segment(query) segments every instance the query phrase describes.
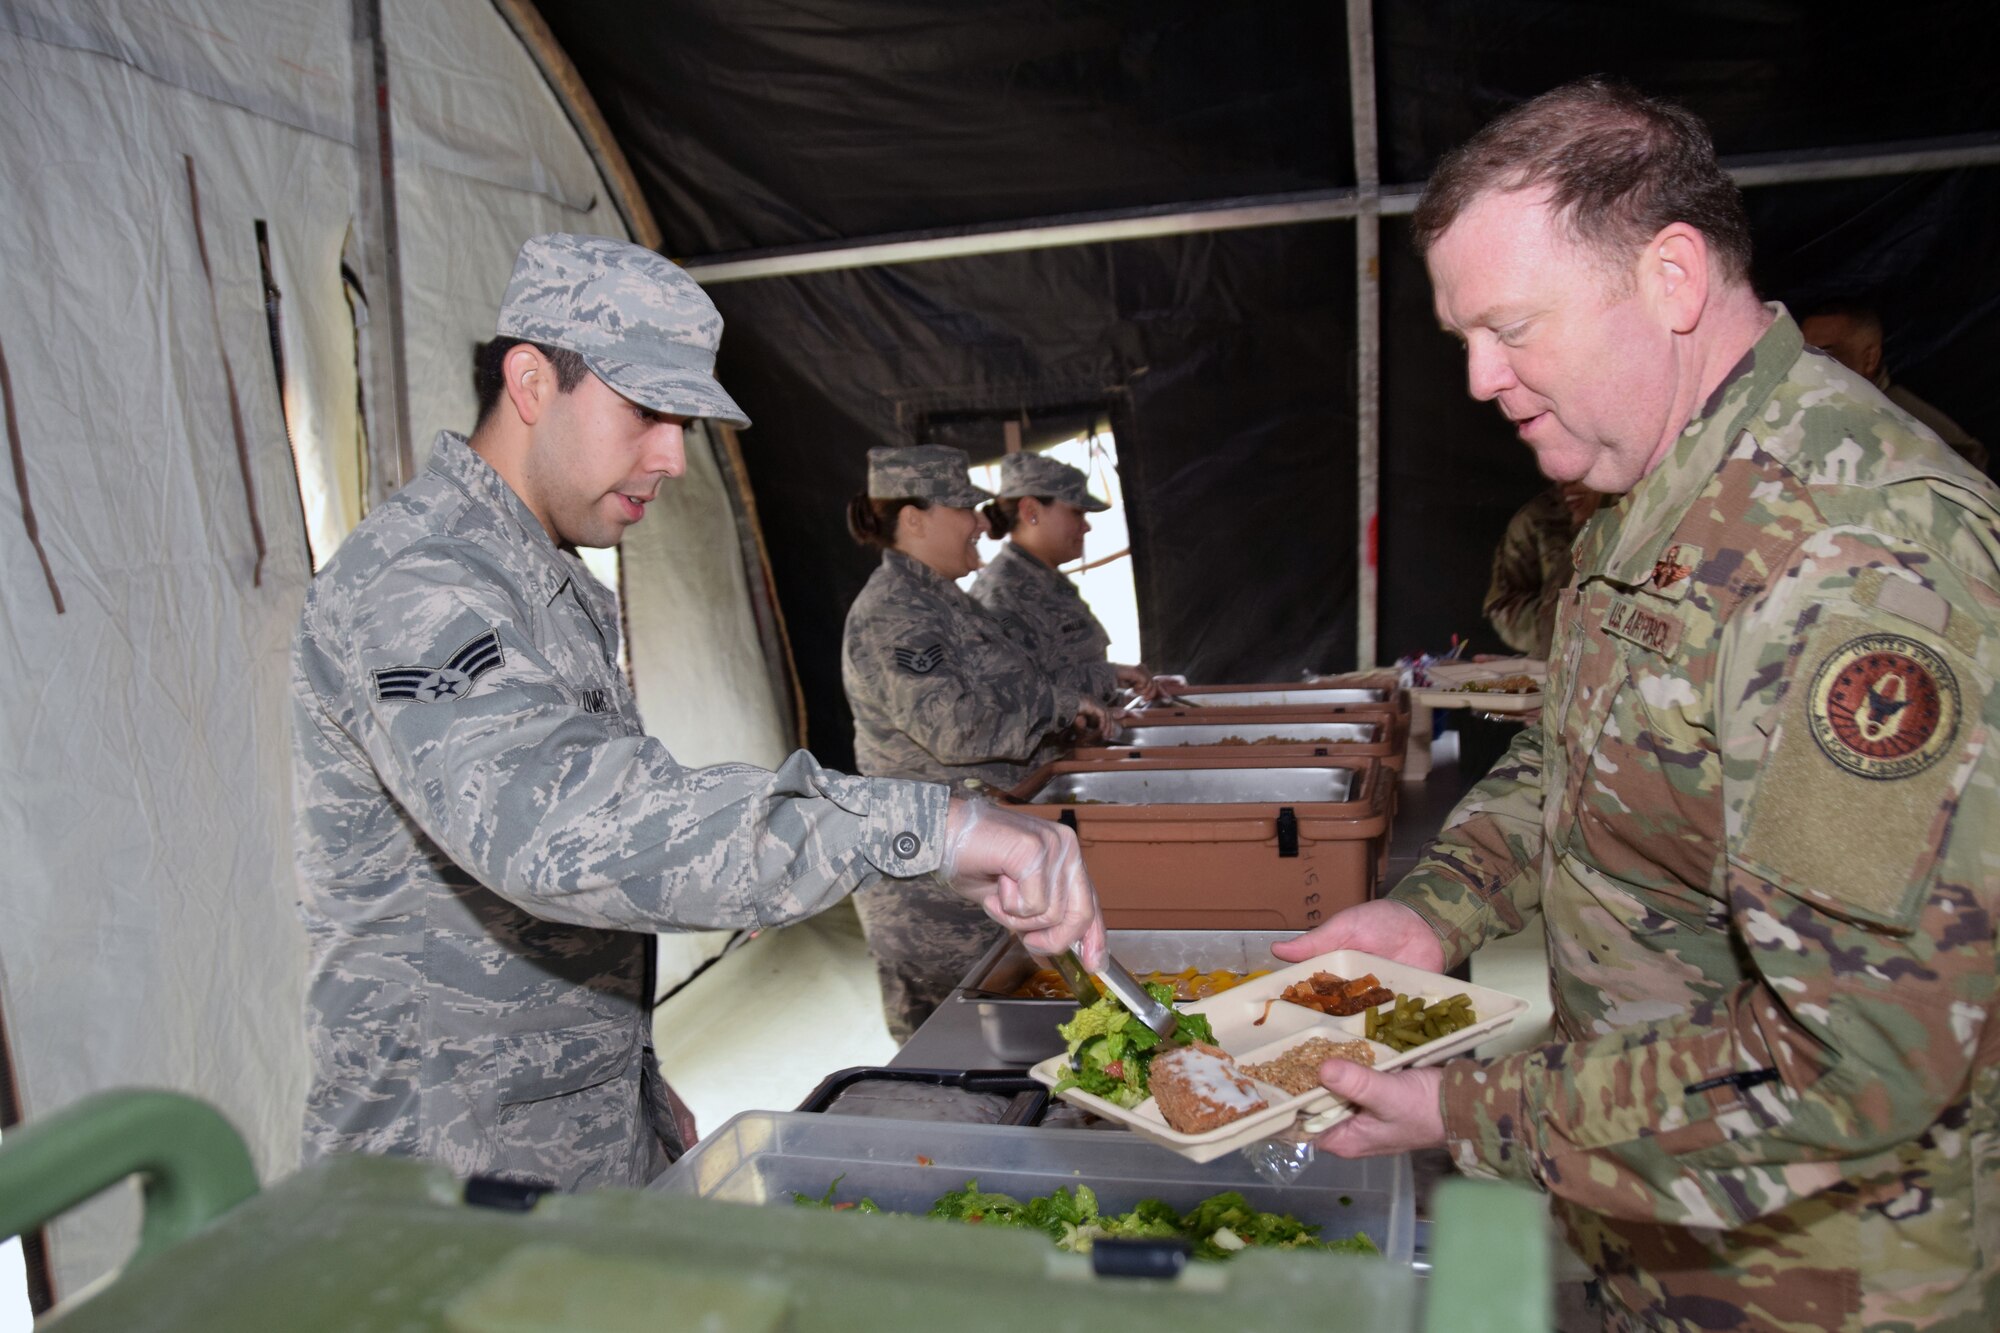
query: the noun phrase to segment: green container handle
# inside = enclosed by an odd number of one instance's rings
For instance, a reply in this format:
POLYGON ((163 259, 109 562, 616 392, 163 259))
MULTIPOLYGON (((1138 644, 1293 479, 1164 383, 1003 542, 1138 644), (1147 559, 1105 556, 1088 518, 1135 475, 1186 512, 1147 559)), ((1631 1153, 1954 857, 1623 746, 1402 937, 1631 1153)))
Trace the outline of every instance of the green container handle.
POLYGON ((259 1190, 255 1169, 242 1139, 217 1109, 192 1097, 165 1091, 126 1089, 93 1094, 59 1111, 9 1130, 0 1146, 0 1239, 35 1230, 135 1173, 142 1177, 144 1216, 135 1262, 181 1241, 259 1190))

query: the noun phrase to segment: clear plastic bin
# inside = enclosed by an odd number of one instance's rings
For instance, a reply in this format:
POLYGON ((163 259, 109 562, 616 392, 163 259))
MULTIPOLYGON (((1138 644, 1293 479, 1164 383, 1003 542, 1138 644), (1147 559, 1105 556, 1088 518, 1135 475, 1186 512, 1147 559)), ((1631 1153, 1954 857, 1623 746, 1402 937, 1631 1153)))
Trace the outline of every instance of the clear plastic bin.
POLYGON ((709 1135, 648 1188, 741 1204, 792 1207, 794 1192, 819 1199, 839 1176, 838 1202, 869 1197, 886 1211, 922 1215, 942 1195, 977 1177, 981 1188, 1025 1199, 1064 1186, 1089 1185, 1106 1211, 1126 1211, 1147 1197, 1185 1210, 1215 1193, 1236 1190, 1260 1210, 1288 1213, 1322 1227, 1321 1237, 1331 1241, 1364 1231, 1392 1264, 1409 1264, 1414 1240, 1414 1190, 1407 1156, 1348 1161, 1321 1154, 1291 1185, 1270 1185, 1239 1155, 1198 1166, 1135 1136, 1092 1131, 841 1118, 804 1113, 751 1111, 740 1114, 709 1135))

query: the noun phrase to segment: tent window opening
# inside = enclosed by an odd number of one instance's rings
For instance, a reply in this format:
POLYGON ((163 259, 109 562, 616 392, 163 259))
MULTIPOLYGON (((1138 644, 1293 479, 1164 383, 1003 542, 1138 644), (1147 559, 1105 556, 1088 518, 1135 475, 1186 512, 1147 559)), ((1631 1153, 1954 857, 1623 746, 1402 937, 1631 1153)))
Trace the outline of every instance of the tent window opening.
POLYGON ((299 504, 300 525, 305 542, 309 569, 316 571, 319 565, 307 516, 306 503, 299 463, 297 437, 293 426, 294 406, 288 387, 283 340, 282 293, 274 277, 267 221, 256 218, 254 225, 268 335, 280 413, 293 470, 293 489, 299 504))
MULTIPOLYGON (((1110 636, 1109 659, 1120 664, 1141 661, 1139 619, 1123 496, 1118 476, 1116 442, 1108 416, 1099 416, 1050 443, 1025 443, 1017 422, 1004 422, 1006 443, 1052 457, 1085 473, 1090 491, 1111 508, 1088 516, 1090 531, 1086 534, 1082 559, 1063 567, 1110 636)), ((971 468, 973 483, 995 493, 1000 488, 998 458, 971 468)), ((990 562, 1002 544, 983 535, 978 543, 982 557, 990 562)), ((968 589, 976 575, 961 581, 968 589)))

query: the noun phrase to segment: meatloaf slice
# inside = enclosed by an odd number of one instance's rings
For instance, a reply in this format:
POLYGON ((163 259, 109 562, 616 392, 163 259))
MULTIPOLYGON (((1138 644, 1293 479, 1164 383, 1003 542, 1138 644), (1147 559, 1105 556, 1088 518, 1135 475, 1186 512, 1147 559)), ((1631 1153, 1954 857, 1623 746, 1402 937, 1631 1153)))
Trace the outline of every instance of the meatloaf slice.
POLYGON ((1193 1135, 1234 1121, 1266 1107, 1268 1102, 1225 1052, 1204 1043, 1195 1043, 1156 1054, 1147 1071, 1151 1090, 1164 1119, 1176 1131, 1193 1135))

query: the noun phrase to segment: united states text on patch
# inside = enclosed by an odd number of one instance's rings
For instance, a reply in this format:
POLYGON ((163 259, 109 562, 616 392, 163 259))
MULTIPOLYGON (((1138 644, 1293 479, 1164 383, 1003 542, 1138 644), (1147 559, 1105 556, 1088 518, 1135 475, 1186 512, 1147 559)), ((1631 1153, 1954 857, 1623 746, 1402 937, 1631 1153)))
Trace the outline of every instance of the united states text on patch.
POLYGON ((1950 746, 1958 724, 1959 686, 1950 666, 1932 648, 1904 635, 1877 633, 1855 637, 1834 650, 1813 675, 1806 707, 1812 732, 1821 749, 1835 764, 1862 777, 1880 780, 1910 777, 1932 766, 1950 746))

